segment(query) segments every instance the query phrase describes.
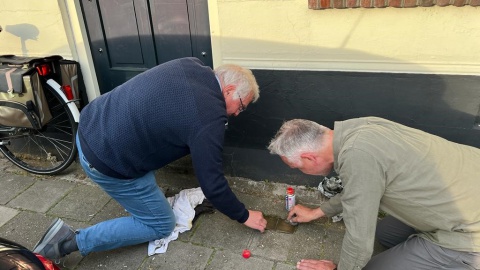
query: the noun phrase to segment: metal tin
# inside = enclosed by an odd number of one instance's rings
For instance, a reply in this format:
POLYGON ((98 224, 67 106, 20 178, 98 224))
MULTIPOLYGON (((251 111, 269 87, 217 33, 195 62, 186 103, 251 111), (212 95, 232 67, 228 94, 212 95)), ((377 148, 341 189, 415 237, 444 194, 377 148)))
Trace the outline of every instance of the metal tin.
POLYGON ((288 211, 292 210, 291 209, 295 204, 295 191, 292 187, 288 187, 286 192, 285 201, 286 210, 288 211))

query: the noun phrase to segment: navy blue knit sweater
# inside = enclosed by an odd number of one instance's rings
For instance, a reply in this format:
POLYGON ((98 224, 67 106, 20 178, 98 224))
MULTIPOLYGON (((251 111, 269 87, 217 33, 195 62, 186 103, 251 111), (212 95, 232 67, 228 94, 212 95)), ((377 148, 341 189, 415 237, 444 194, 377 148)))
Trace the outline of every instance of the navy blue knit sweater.
POLYGON ((236 197, 228 185, 223 173, 223 162, 222 157, 225 127, 227 121, 226 104, 218 82, 212 70, 195 58, 183 58, 164 63, 138 75, 106 94, 102 95, 91 102, 82 110, 78 130, 81 147, 87 160, 98 170, 107 175, 122 179, 129 179, 142 176, 150 171, 158 169, 184 156, 191 154, 196 176, 206 197, 220 211, 231 218, 243 223, 248 219, 248 212, 245 207, 236 197))

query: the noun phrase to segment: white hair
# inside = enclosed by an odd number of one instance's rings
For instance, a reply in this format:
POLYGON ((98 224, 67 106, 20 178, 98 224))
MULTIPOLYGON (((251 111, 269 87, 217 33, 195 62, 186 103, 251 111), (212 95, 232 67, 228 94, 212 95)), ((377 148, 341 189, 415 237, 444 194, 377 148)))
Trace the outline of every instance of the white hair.
POLYGON ((271 141, 268 147, 270 153, 285 157, 290 162, 294 164, 299 164, 301 154, 308 152, 314 152, 318 151, 323 147, 324 135, 326 131, 331 130, 315 122, 303 119, 294 119, 283 123, 283 124, 275 136, 271 141))
POLYGON ((234 95, 233 99, 244 98, 248 96, 253 92, 253 98, 252 102, 255 102, 259 97, 259 88, 255 78, 251 70, 242 67, 237 65, 231 64, 227 64, 217 67, 214 71, 215 73, 224 85, 235 85, 235 93, 238 95, 234 95))

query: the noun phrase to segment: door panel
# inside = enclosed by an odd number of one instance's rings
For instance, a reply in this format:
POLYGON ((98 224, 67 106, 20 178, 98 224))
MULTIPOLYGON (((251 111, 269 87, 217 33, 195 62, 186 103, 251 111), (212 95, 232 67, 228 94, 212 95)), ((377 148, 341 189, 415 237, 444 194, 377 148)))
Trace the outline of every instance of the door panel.
POLYGON ((143 35, 150 36, 150 31, 148 24, 142 23, 142 20, 137 21, 137 17, 144 18, 149 15, 143 2, 135 6, 131 0, 115 0, 116 4, 104 1, 99 3, 106 43, 108 50, 111 68, 130 67, 146 68, 156 63, 153 61, 144 61, 143 53, 153 53, 153 43, 147 39, 142 39, 143 35))
POLYGON ((190 36, 190 30, 186 2, 179 0, 173 0, 169 1, 152 1, 151 6, 152 22, 154 22, 153 29, 155 37, 156 49, 158 60, 161 63, 177 58, 187 56, 192 56, 192 52, 190 36))
POLYGON ((107 1, 81 0, 81 5, 88 36, 101 93, 105 93, 138 74, 161 63, 177 58, 193 56, 200 58, 206 64, 212 66, 210 35, 209 29, 207 0, 111 0, 107 1))

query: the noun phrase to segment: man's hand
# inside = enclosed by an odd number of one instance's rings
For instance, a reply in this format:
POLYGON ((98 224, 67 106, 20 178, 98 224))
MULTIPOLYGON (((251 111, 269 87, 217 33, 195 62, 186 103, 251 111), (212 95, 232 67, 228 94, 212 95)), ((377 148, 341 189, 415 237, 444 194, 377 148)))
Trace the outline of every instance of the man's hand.
POLYGON ((262 212, 250 210, 248 210, 249 212, 249 218, 243 224, 253 229, 259 230, 259 231, 263 233, 267 224, 267 222, 265 218, 263 216, 262 212))
POLYGON ((306 207, 302 205, 295 205, 289 212, 287 218, 289 220, 293 222, 297 222, 302 223, 309 222, 324 216, 325 215, 323 211, 319 208, 313 209, 306 207))
POLYGON ((309 260, 303 259, 297 263, 297 269, 302 270, 332 270, 336 269, 336 265, 331 261, 325 260, 309 260))

